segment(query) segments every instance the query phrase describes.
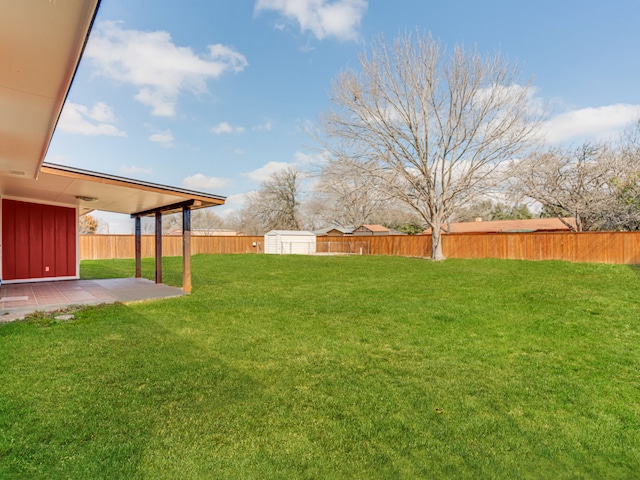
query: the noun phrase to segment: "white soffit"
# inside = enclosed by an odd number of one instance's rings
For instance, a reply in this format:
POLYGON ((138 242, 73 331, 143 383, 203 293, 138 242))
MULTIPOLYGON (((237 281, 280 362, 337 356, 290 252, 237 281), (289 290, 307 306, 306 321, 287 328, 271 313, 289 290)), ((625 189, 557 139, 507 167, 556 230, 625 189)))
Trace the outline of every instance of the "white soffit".
POLYGON ((43 161, 79 61, 100 0, 1 0, 0 5, 0 176, 13 175, 34 179, 43 161))
POLYGON ((64 166, 44 163, 37 180, 30 178, 11 176, 0 177, 0 196, 46 203, 55 203, 69 205, 79 205, 81 213, 97 210, 128 214, 143 212, 181 203, 187 201, 194 201, 194 209, 224 204, 225 197, 151 183, 64 166))

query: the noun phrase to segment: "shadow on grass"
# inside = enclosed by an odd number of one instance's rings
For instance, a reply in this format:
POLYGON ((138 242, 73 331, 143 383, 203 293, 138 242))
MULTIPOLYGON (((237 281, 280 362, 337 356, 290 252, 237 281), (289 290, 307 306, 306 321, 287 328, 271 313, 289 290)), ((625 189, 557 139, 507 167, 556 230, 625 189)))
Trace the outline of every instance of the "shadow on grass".
MULTIPOLYGON (((135 274, 135 259, 111 259, 109 260, 82 260, 80 266, 80 277, 87 280, 124 278, 133 278, 135 274)), ((222 278, 206 268, 198 268, 203 261, 201 256, 194 256, 194 268, 192 274, 192 282, 194 291, 203 286, 210 286, 215 287, 224 283, 228 283, 227 279, 222 278)), ((162 262, 163 278, 163 284, 182 288, 182 257, 165 257, 162 262)), ((142 278, 155 281, 155 260, 151 258, 142 258, 142 278)))
POLYGON ((640 278, 640 264, 631 264, 627 266, 640 278))
POLYGON ((261 398, 264 387, 253 378, 231 367, 185 324, 163 318, 160 307, 115 305, 88 307, 75 312, 75 319, 67 322, 57 322, 45 315, 29 319, 39 328, 33 329, 27 323, 22 325, 20 338, 11 347, 10 357, 23 359, 4 368, 0 429, 11 439, 11 445, 0 443, 0 472, 20 478, 69 477, 128 478, 148 472, 169 471, 168 476, 179 476, 175 469, 194 456, 188 468, 196 470, 208 466, 201 445, 220 445, 233 438, 237 420, 247 416, 245 403, 250 399, 261 398))

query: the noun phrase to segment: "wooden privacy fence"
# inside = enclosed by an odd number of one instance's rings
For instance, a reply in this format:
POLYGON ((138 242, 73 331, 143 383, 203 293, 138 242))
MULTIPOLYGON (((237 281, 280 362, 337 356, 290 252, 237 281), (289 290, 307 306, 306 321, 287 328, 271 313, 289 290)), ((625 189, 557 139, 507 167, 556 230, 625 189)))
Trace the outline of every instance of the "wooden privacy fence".
MULTIPOLYGON (((80 259, 89 259, 135 258, 135 235, 80 235, 80 259)), ((264 239, 262 236, 258 237, 240 236, 236 237, 226 236, 191 236, 191 254, 258 253, 264 239)), ((163 256, 182 256, 182 236, 163 236, 162 243, 163 256)), ((142 235, 141 241, 142 245, 142 257, 153 257, 155 253, 155 235, 142 235)))
MULTIPOLYGON (((446 258, 492 258, 534 260, 563 260, 577 262, 631 264, 640 264, 640 232, 586 232, 580 233, 562 232, 542 233, 504 233, 486 234, 482 233, 448 234, 442 236, 443 252, 446 258)), ((355 244, 367 244, 369 248, 346 248, 338 250, 383 255, 418 257, 429 257, 431 250, 431 235, 404 236, 400 235, 384 236, 318 237, 318 252, 328 251, 320 245, 331 241, 333 252, 338 243, 355 244)), ((134 235, 80 235, 80 254, 83 259, 135 258, 134 235)), ((262 253, 263 236, 229 237, 225 236, 192 236, 192 254, 253 253, 262 253)), ((181 256, 181 236, 163 236, 163 256, 181 256)), ((154 257, 154 236, 145 234, 142 238, 142 257, 154 257)))
MULTIPOLYGON (((574 262, 640 264, 640 232, 583 232, 579 233, 567 232, 534 232, 530 233, 466 233, 442 235, 443 253, 446 258, 487 258, 533 260, 564 260, 574 262)), ((391 235, 389 236, 354 237, 331 237, 330 242, 338 242, 369 241, 369 254, 419 257, 429 257, 431 253, 431 235, 402 236, 391 235)), ((318 237, 318 242, 324 241, 318 237)))

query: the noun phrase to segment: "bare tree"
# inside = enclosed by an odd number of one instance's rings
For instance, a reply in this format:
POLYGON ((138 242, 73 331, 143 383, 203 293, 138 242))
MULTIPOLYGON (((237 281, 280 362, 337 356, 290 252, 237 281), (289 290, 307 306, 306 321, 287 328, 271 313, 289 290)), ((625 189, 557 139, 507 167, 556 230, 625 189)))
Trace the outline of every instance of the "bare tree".
POLYGON ((479 219, 483 221, 531 219, 533 216, 527 205, 519 203, 510 203, 508 204, 500 202, 495 203, 491 200, 484 200, 479 202, 471 204, 460 209, 455 212, 455 221, 460 222, 470 222, 479 219))
POLYGON ((146 216, 141 218, 141 233, 144 235, 149 235, 154 234, 155 230, 155 221, 154 217, 148 216, 146 216))
POLYGON ((357 226, 370 223, 375 216, 389 208, 390 200, 384 192, 371 186, 377 181, 375 177, 367 177, 361 169, 346 158, 342 158, 324 165, 318 176, 313 192, 322 206, 326 223, 344 226, 357 226))
POLYGON ((260 223, 259 219, 247 208, 243 208, 242 210, 236 211, 229 214, 226 219, 227 226, 232 229, 244 233, 244 234, 253 236, 262 235, 265 231, 260 223))
POLYGON ((629 170, 618 151, 608 144, 585 144, 577 148, 556 148, 533 154, 525 159, 513 163, 511 173, 514 182, 513 191, 541 203, 546 214, 557 217, 571 229, 577 232, 604 228, 611 223, 610 215, 618 208, 619 190, 621 185, 628 176, 629 170), (564 217, 573 217, 576 226, 565 220, 564 217))
POLYGON ((442 260, 441 226, 459 205, 463 205, 495 184, 500 163, 522 152, 532 138, 539 123, 539 112, 531 108, 528 85, 519 85, 516 71, 498 55, 484 58, 475 51, 468 51, 458 45, 449 53, 434 38, 418 34, 400 36, 391 45, 381 39, 374 43, 370 55, 362 55, 359 60, 360 73, 344 70, 333 84, 331 100, 336 108, 325 113, 322 119, 322 146, 336 159, 348 159, 369 178, 375 178, 370 187, 407 204, 432 228, 432 260, 442 260))
MULTIPOLYGON (((176 232, 182 232, 182 213, 176 212, 177 213, 162 214, 162 233, 166 234, 171 231, 176 232)), ((155 231, 155 224, 154 226, 154 233, 155 231)))
POLYGON ((79 217, 79 234, 95 234, 99 227, 100 221, 93 216, 89 214, 84 214, 79 217))
MULTIPOLYGON (((191 214, 191 220, 192 230, 203 231, 207 233, 212 233, 213 231, 227 227, 226 222, 217 214, 213 211, 212 206, 208 208, 193 210, 191 214)), ((166 234, 171 231, 182 232, 182 218, 183 214, 179 211, 174 213, 166 214, 162 216, 162 233, 166 234)), ((155 219, 149 216, 150 220, 142 222, 142 231, 146 234, 151 234, 155 232, 155 219)))
POLYGON ((614 221, 615 229, 634 230, 640 230, 640 117, 622 134, 620 153, 621 159, 626 169, 626 174, 618 183, 618 205, 615 214, 610 216, 609 222, 614 221))
POLYGON ((249 215, 254 216, 262 227, 263 232, 275 229, 281 229, 298 230, 301 225, 300 213, 301 193, 300 189, 301 173, 294 167, 289 167, 271 175, 267 180, 263 182, 259 190, 250 194, 245 209, 249 215))
POLYGON ((194 211, 192 215, 192 229, 203 231, 209 233, 209 234, 217 230, 222 229, 227 227, 226 223, 211 207, 194 211))

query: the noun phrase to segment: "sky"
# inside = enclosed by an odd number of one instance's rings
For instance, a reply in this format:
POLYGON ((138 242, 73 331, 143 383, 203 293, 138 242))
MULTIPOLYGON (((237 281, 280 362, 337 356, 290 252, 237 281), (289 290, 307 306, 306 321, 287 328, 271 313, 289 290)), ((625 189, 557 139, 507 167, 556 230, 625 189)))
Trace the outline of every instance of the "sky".
MULTIPOLYGON (((272 173, 293 164, 304 169, 320 154, 308 133, 321 112, 328 109, 330 84, 345 68, 357 68, 357 59, 381 34, 386 40, 417 29, 434 37, 449 49, 458 43, 490 56, 498 52, 510 63, 519 65, 521 83, 531 82, 534 98, 548 106, 548 117, 543 128, 551 145, 593 141, 615 135, 640 116, 640 3, 636 0, 540 0, 536 2, 457 0, 184 0, 177 2, 103 0, 45 161, 226 196, 226 204, 213 210, 223 216, 241 208, 247 193, 256 189, 272 173)), ((132 221, 126 216, 96 212, 110 233, 132 233, 132 221)))

